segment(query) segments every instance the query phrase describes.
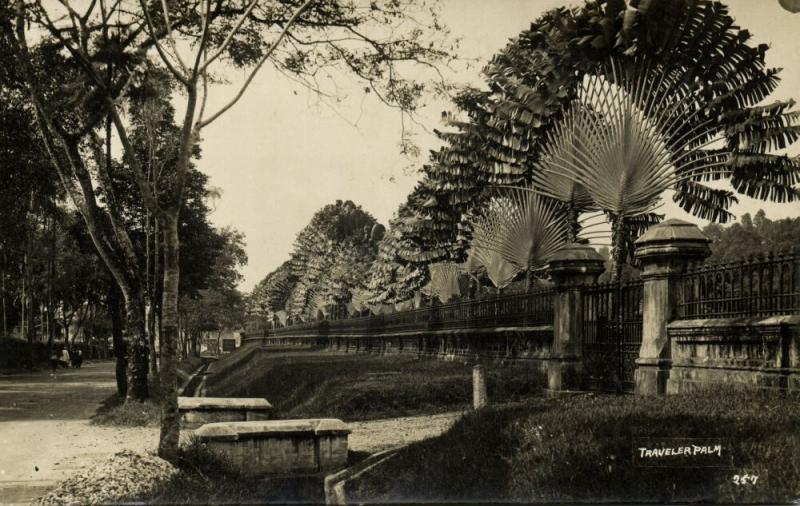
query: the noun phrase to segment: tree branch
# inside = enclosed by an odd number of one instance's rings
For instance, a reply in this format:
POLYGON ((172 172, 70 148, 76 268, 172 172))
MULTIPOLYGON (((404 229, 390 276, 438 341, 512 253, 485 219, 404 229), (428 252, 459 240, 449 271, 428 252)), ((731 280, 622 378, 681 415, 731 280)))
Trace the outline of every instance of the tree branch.
POLYGON ((301 14, 312 4, 314 0, 307 0, 295 12, 286 24, 277 38, 271 45, 254 68, 234 98, 219 110, 207 119, 197 123, 195 127, 198 131, 214 121, 237 103, 251 83, 257 73, 263 65, 272 55, 275 50, 282 41, 301 14))
POLYGON ((147 181, 146 175, 136 154, 132 143, 128 137, 126 128, 120 116, 112 99, 109 98, 109 113, 120 141, 123 147, 123 157, 128 164, 134 177, 135 182, 141 193, 142 198, 145 204, 154 215, 160 217, 163 212, 147 181))
MULTIPOLYGON (((221 56, 230 44, 233 38, 246 20, 259 0, 252 0, 245 11, 237 20, 233 28, 229 32, 226 38, 217 50, 209 57, 207 61, 199 70, 199 72, 203 72, 207 71, 208 66, 221 56)), ((294 18, 307 7, 310 2, 306 2, 306 4, 299 9, 294 18)))
POLYGON ((149 40, 150 40, 155 48, 164 64, 176 79, 185 86, 189 86, 189 81, 185 75, 176 69, 161 45, 158 40, 156 31, 144 0, 139 0, 140 5, 144 15, 148 29, 149 40))

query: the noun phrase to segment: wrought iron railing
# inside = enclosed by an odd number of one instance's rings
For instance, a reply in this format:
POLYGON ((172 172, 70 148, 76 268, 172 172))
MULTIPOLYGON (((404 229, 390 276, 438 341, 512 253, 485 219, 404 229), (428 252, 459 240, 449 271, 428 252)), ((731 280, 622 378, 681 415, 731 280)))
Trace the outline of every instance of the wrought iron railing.
POLYGON ((583 287, 582 322, 582 350, 584 361, 585 381, 590 388, 606 389, 618 385, 623 389, 629 390, 633 388, 635 366, 642 340, 643 314, 643 283, 640 279, 620 284, 614 283, 600 283, 583 287))
MULTIPOLYGON (((276 337, 303 334, 312 335, 340 334, 361 335, 370 335, 431 330, 439 330, 542 326, 552 324, 553 320, 553 290, 548 289, 476 300, 459 301, 400 312, 357 317, 306 322, 266 330, 267 335, 276 337)), ((259 333, 248 333, 254 337, 259 333)))
MULTIPOLYGON (((771 255, 718 265, 704 265, 690 269, 682 276, 683 294, 678 317, 682 319, 741 317, 800 314, 800 254, 771 255)), ((363 336, 448 329, 518 328, 553 324, 553 289, 475 300, 460 301, 393 313, 313 321, 248 333, 251 337, 264 336, 301 336, 346 335, 363 336)), ((584 287, 583 342, 585 350, 613 345, 624 351, 620 359, 625 367, 630 366, 626 351, 633 358, 641 340, 643 290, 641 280, 623 284, 622 291, 617 293, 616 285, 598 284, 584 287), (612 343, 608 341, 618 336, 620 340, 612 343), (621 306, 615 301, 621 296, 621 306)))
POLYGON ((679 317, 685 319, 749 317, 789 314, 800 314, 800 254, 772 254, 730 263, 715 265, 704 265, 689 270, 683 277, 683 301, 681 305, 679 317))

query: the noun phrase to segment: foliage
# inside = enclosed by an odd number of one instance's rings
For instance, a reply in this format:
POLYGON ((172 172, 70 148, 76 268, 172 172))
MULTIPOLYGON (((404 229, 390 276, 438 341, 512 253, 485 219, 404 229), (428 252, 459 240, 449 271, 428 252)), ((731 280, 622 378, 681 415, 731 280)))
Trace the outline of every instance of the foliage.
POLYGON ((183 339, 191 343, 190 347, 196 354, 201 332, 213 330, 217 331, 239 329, 243 324, 245 317, 245 298, 237 288, 242 279, 239 269, 247 263, 247 255, 245 251, 245 239, 243 234, 229 227, 225 227, 218 231, 213 231, 213 237, 221 243, 220 249, 215 252, 214 261, 204 282, 206 287, 193 294, 184 295, 180 300, 181 304, 179 309, 182 321, 183 339))
POLYGON ((261 311, 265 311, 274 316, 283 310, 294 318, 304 319, 317 317, 318 312, 326 313, 329 306, 343 305, 351 301, 353 294, 366 288, 369 278, 369 270, 377 252, 377 245, 383 237, 384 231, 371 215, 352 202, 338 200, 333 204, 327 205, 315 213, 308 225, 297 234, 290 260, 264 278, 250 296, 261 311))
POLYGON ((465 274, 464 272, 463 265, 450 262, 441 262, 429 265, 430 281, 423 290, 427 294, 432 297, 436 297, 443 303, 447 303, 450 299, 462 295, 461 281, 465 274))
POLYGON ((490 201, 481 215, 476 218, 472 226, 473 231, 469 254, 468 267, 474 269, 481 265, 496 288, 505 288, 521 272, 526 272, 530 276, 546 267, 553 254, 567 242, 568 228, 564 215, 565 209, 559 202, 542 196, 530 188, 513 188, 504 192, 490 201))
POLYGON ((763 210, 759 210, 753 218, 748 212, 742 216, 740 221, 726 227, 716 224, 709 224, 702 231, 712 240, 711 247, 712 254, 706 262, 714 263, 739 260, 745 258, 772 253, 781 253, 798 252, 798 244, 800 244, 800 218, 786 218, 778 220, 772 220, 767 218, 763 210))
POLYGON ((50 353, 45 344, 46 343, 38 342, 31 343, 25 340, 6 337, 0 337, 0 371, 4 371, 28 367, 43 366, 49 362, 50 353))
POLYGON ((793 143, 798 137, 798 113, 791 110, 793 102, 765 102, 778 83, 778 69, 765 68, 766 45, 750 45, 750 33, 736 26, 723 3, 709 0, 603 0, 572 9, 558 8, 545 13, 497 54, 486 68, 487 90, 467 90, 456 103, 457 113, 444 115, 452 131, 440 134, 447 144, 432 156, 433 163, 424 169, 422 199, 413 201, 419 214, 439 217, 438 227, 419 230, 420 243, 436 247, 432 261, 463 256, 471 231, 469 216, 478 215, 492 196, 486 189, 494 185, 521 185, 534 179, 545 192, 568 203, 572 225, 577 225, 577 211, 599 205, 612 215, 624 211, 637 220, 619 225, 613 239, 621 258, 630 249, 631 237, 659 217, 642 212, 653 209, 665 188, 675 188, 674 200, 686 211, 705 218, 725 220, 730 216, 727 210, 736 199, 734 192, 707 187, 702 182, 726 178, 737 192, 764 200, 791 201, 800 196, 794 186, 800 179, 800 165, 795 158, 769 153, 793 143), (631 164, 604 163, 615 149, 618 156, 635 133, 637 148, 622 154, 631 164), (603 111, 584 100, 593 93, 606 103, 603 111), (634 192, 645 198, 631 206, 634 192), (600 171, 603 166, 622 172, 612 174, 600 171), (579 132, 572 128, 579 121, 585 125, 579 132), (606 124, 615 122, 621 128, 607 129, 606 124))
POLYGON ((287 260, 276 269, 259 281, 247 297, 247 306, 248 316, 258 316, 270 319, 280 313, 285 316, 285 308, 293 286, 296 282, 296 278, 291 274, 291 261, 287 260))
POLYGON ((395 216, 389 221, 389 228, 377 245, 377 255, 370 269, 370 276, 368 287, 371 295, 370 301, 374 303, 397 303, 411 300, 430 279, 429 272, 424 263, 432 257, 426 256, 421 260, 419 256, 425 246, 415 242, 412 229, 421 218, 411 210, 411 206, 407 202, 400 206, 395 216))

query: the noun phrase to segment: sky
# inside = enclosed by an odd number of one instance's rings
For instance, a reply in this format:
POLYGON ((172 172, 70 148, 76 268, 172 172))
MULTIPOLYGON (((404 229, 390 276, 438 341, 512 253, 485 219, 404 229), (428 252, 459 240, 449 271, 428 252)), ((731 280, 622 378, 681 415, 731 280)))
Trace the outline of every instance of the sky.
MULTIPOLYGON (((235 107, 203 130, 201 170, 210 176, 210 185, 221 190, 223 196, 213 202, 212 222, 217 226, 232 226, 246 234, 248 259, 240 289, 249 291, 258 281, 288 258, 295 237, 318 209, 339 199, 350 199, 385 225, 420 177, 417 170, 427 159, 427 151, 440 145, 431 131, 441 127, 441 112, 452 108, 446 101, 429 96, 410 128, 423 154, 415 161, 400 155, 401 121, 399 113, 381 104, 373 95, 365 95, 356 81, 344 79, 337 82, 344 100, 335 107, 323 105, 304 88, 265 68, 235 107)), ((481 86, 480 69, 493 55, 547 9, 578 2, 565 0, 442 0, 442 20, 461 41, 459 53, 465 60, 447 74, 452 81, 481 86)), ((776 0, 726 0, 737 23, 753 33, 753 43, 770 43, 767 59, 768 66, 783 67, 782 80, 772 99, 786 99, 800 94, 800 14, 793 15, 781 8, 776 0)), ((800 215, 800 204, 775 204, 742 197, 732 211, 737 216, 763 208, 771 219, 800 215)), ((230 84, 214 87, 207 110, 212 111, 227 101, 244 79, 244 74, 226 73, 230 84)), ((662 214, 705 224, 672 205, 667 194, 662 214)), ((800 153, 796 146, 789 153, 800 153)))

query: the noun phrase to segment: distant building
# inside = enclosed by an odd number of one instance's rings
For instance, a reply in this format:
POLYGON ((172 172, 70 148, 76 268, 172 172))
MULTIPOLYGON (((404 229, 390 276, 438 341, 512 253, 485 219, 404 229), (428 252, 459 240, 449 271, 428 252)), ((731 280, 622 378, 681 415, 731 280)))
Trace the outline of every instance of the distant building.
POLYGON ((224 330, 214 330, 201 332, 200 351, 201 354, 217 355, 229 353, 233 351, 241 345, 243 331, 239 329, 226 329, 224 330))

